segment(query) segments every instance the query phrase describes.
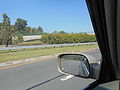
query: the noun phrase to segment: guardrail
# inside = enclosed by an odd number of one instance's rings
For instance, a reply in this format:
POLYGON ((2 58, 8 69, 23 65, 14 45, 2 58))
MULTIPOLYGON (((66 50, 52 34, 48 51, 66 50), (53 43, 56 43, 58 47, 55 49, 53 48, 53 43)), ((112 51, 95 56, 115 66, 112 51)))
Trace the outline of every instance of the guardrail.
MULTIPOLYGON (((70 46, 82 45, 91 44, 97 44, 97 42, 91 42, 87 43, 78 43, 64 44, 59 44, 45 45, 38 45, 26 46, 22 46, 8 47, 0 48, 0 51, 4 51, 8 50, 6 51, 11 52, 11 50, 22 49, 22 51, 24 51, 28 49, 32 49, 45 48, 53 47, 53 48, 57 47, 70 46)), ((13 51, 12 50, 12 52, 13 52, 13 51)), ((14 50, 14 52, 15 52, 15 51, 14 50)))

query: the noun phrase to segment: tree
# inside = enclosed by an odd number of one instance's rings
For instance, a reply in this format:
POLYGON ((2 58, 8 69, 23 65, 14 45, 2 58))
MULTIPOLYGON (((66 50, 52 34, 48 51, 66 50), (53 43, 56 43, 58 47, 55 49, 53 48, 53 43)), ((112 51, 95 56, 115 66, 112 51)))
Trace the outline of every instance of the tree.
POLYGON ((16 45, 18 43, 20 43, 24 41, 22 36, 20 35, 16 36, 18 37, 14 37, 13 44, 16 45))
POLYGON ((58 33, 58 31, 53 31, 53 33, 58 33))
POLYGON ((24 29, 24 34, 28 35, 32 33, 32 28, 30 26, 26 26, 24 29))
POLYGON ((2 40, 2 44, 5 44, 7 48, 8 46, 8 45, 12 43, 12 34, 10 22, 10 18, 8 17, 6 13, 4 13, 3 16, 3 21, 1 25, 1 32, 2 36, 1 34, 2 40))
POLYGON ((0 23, 0 46, 2 43, 2 23, 0 23))
POLYGON ((2 23, 0 23, 0 32, 2 29, 2 23))
POLYGON ((19 33, 23 32, 25 27, 27 26, 27 21, 23 19, 19 18, 17 18, 15 24, 15 26, 18 32, 19 33))
POLYGON ((44 32, 41 26, 39 26, 38 29, 39 32, 43 33, 44 32))
POLYGON ((32 27, 32 34, 37 34, 38 33, 38 29, 34 27, 33 29, 32 27))
POLYGON ((59 33, 63 34, 67 33, 64 31, 59 31, 59 33))

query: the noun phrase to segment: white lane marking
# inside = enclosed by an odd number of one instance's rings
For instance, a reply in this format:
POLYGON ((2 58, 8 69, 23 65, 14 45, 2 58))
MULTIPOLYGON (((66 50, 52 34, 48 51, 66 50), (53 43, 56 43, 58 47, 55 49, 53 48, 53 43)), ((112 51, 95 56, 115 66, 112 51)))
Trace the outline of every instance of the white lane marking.
POLYGON ((72 75, 68 75, 60 79, 61 81, 65 81, 75 76, 72 75))
POLYGON ((99 61, 98 64, 101 64, 101 61, 99 61))

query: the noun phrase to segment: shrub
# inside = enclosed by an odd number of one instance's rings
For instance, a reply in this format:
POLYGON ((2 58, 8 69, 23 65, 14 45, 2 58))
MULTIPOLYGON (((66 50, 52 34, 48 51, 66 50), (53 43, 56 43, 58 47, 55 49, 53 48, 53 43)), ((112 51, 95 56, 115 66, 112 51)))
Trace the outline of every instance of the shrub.
POLYGON ((23 37, 21 36, 16 36, 13 40, 13 44, 17 44, 23 42, 23 37))
POLYGON ((95 35, 83 34, 45 34, 47 35, 42 35, 41 40, 42 41, 45 43, 52 44, 61 44, 74 43, 88 42, 95 42, 96 40, 95 35))

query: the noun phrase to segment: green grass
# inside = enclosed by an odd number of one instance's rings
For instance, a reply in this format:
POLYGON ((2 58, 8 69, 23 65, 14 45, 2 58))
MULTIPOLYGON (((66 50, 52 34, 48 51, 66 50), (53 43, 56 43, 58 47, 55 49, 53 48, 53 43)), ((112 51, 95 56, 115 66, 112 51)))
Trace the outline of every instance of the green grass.
POLYGON ((77 46, 71 46, 65 47, 67 46, 62 47, 58 47, 54 48, 53 47, 45 48, 40 48, 32 50, 33 49, 28 49, 28 51, 25 51, 19 50, 20 51, 16 50, 14 51, 16 52, 2 53, 0 53, 0 62, 4 62, 18 60, 29 58, 41 56, 49 55, 61 53, 68 52, 83 52, 98 48, 98 46, 96 45, 81 45, 77 46), (15 51, 17 51, 19 51, 17 52, 15 51))
POLYGON ((0 49, 1 48, 5 47, 5 45, 0 45, 0 49))
POLYGON ((30 41, 19 43, 18 42, 17 46, 22 46, 35 45, 44 45, 46 43, 43 43, 43 42, 39 40, 34 40, 36 41, 30 41))

